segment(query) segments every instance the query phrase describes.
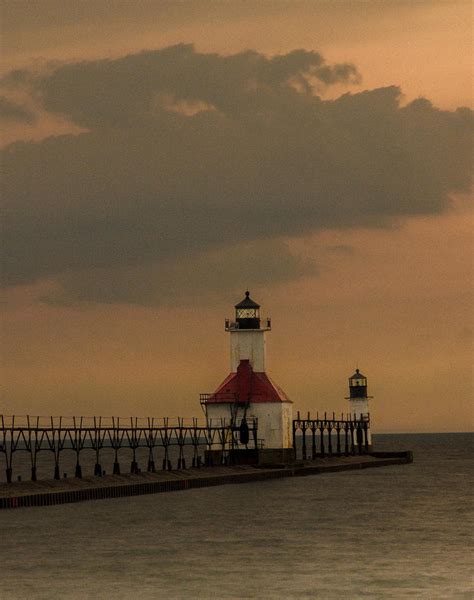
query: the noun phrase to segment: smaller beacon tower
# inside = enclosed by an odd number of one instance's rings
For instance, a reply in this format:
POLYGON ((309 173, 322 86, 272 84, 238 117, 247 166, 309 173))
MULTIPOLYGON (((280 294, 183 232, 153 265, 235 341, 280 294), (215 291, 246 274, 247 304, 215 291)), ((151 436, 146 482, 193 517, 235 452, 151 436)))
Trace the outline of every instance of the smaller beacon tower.
POLYGON ((358 420, 367 421, 369 425, 367 432, 369 449, 372 445, 370 427, 369 410, 369 399, 374 398, 367 395, 367 379, 357 368, 355 372, 349 379, 349 397, 345 398, 349 400, 351 417, 358 420))

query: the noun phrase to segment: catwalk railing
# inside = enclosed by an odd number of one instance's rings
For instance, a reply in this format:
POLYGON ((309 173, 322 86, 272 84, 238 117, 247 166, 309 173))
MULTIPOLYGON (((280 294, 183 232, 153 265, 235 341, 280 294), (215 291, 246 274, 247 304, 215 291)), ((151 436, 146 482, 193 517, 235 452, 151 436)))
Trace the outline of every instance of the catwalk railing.
POLYGON ((329 456, 347 456, 357 454, 367 454, 370 450, 369 439, 370 415, 358 419, 356 415, 342 414, 340 419, 334 413, 329 418, 326 412, 321 418, 318 413, 316 419, 312 419, 309 413, 306 418, 300 416, 298 411, 297 418, 293 420, 293 446, 295 450, 295 458, 305 460, 329 456))
POLYGON ((155 472, 158 463, 161 469, 171 470, 173 460, 178 470, 191 466, 198 469, 201 465, 212 466, 214 450, 219 450, 220 464, 232 464, 235 449, 257 449, 257 419, 250 419, 237 423, 227 419, 210 419, 206 421, 180 418, 94 417, 56 417, 8 416, 0 415, 0 455, 4 454, 6 482, 12 482, 15 456, 28 454, 31 480, 36 481, 38 477, 38 458, 46 453, 52 458, 53 477, 59 480, 63 456, 73 454, 74 460, 72 466, 75 477, 81 478, 83 473, 83 458, 86 451, 93 456, 93 475, 100 476, 104 474, 102 459, 106 453, 112 461, 112 474, 120 474, 121 468, 119 460, 121 451, 127 450, 130 455, 130 473, 140 473, 137 457, 139 453, 149 472, 155 472), (156 462, 159 454, 160 462, 156 462))

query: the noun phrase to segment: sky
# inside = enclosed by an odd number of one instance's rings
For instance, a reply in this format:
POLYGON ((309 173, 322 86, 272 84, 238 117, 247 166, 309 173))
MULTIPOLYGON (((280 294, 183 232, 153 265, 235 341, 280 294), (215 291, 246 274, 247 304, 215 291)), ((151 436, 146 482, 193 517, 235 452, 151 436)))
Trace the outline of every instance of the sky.
POLYGON ((199 393, 213 391, 229 372, 229 342, 223 326, 247 288, 273 321, 268 341, 268 372, 302 412, 347 411, 347 379, 357 366, 368 377, 373 431, 472 431, 472 297, 472 3, 461 1, 237 1, 7 1, 3 4, 0 115, 2 130, 2 391, 0 414, 199 416, 199 393))

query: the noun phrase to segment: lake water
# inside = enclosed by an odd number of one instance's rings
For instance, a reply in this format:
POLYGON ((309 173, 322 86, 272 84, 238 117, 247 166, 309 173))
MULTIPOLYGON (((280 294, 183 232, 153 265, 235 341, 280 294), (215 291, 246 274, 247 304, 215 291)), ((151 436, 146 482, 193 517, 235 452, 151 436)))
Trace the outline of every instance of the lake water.
POLYGON ((472 454, 474 434, 374 435, 376 450, 413 450, 415 462, 411 465, 226 486, 163 494, 0 512, 0 600, 19 599, 278 599, 439 598, 474 598, 471 576, 473 563, 473 471, 472 454))

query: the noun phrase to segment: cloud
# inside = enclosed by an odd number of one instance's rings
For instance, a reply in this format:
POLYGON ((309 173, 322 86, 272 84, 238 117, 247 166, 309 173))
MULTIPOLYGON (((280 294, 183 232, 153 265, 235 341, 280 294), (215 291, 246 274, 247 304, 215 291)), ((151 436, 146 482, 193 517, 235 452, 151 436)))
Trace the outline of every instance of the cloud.
POLYGON ((4 96, 0 96, 0 121, 7 122, 11 122, 31 124, 35 121, 35 115, 27 108, 12 101, 4 96))
POLYGON ((331 245, 324 248, 326 252, 336 255, 343 255, 347 256, 352 255, 355 253, 354 247, 347 244, 338 244, 336 245, 331 245))
POLYGON ((241 273, 272 272, 280 253, 283 259, 275 279, 294 278, 313 269, 282 252, 281 240, 332 228, 385 226, 393 220, 412 215, 440 213, 448 207, 450 193, 469 190, 473 115, 468 109, 441 112, 423 98, 401 107, 398 87, 379 88, 324 101, 316 94, 319 86, 359 79, 353 65, 328 65, 320 54, 301 50, 270 58, 253 51, 228 56, 198 53, 191 46, 183 45, 116 59, 52 66, 42 75, 23 76, 43 103, 44 109, 88 130, 85 134, 53 137, 38 143, 16 143, 4 150, 3 285, 12 285, 48 278, 60 281, 65 299, 76 300, 139 302, 141 293, 147 302, 159 301, 159 294, 138 283, 148 274, 181 297, 190 273, 195 287, 219 289, 222 279, 210 257, 220 254, 223 266, 239 248, 246 256, 241 273), (267 242, 281 248, 273 252, 245 254, 249 243, 260 249, 267 242))
POLYGON ((69 271, 56 274, 57 285, 41 297, 42 301, 50 304, 73 305, 79 301, 89 303, 131 303, 139 305, 166 305, 170 306, 194 303, 197 291, 201 298, 226 297, 233 293, 238 297, 242 292, 242 287, 249 283, 259 286, 276 285, 316 274, 317 270, 313 261, 291 253, 286 244, 280 241, 267 240, 227 247, 218 251, 209 251, 183 258, 179 261, 168 259, 143 265, 87 269, 81 272, 69 271))
POLYGON ((181 44, 153 52, 144 52, 119 59, 70 64, 60 67, 46 77, 37 79, 37 85, 43 96, 46 109, 67 116, 80 126, 98 128, 135 126, 149 121, 154 98, 161 93, 171 94, 179 100, 204 102, 215 107, 228 117, 242 118, 243 113, 250 113, 258 118, 260 111, 276 110, 295 96, 292 84, 297 83, 309 92, 318 83, 332 84, 338 82, 358 81, 359 76, 355 67, 349 64, 328 66, 319 53, 300 50, 269 58, 254 51, 248 51, 234 55, 205 54, 196 52, 192 45, 181 44))

